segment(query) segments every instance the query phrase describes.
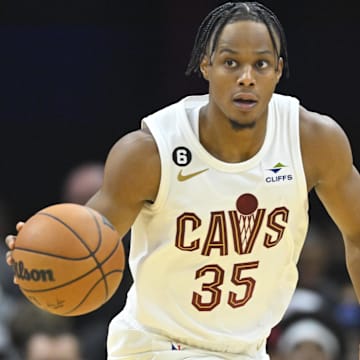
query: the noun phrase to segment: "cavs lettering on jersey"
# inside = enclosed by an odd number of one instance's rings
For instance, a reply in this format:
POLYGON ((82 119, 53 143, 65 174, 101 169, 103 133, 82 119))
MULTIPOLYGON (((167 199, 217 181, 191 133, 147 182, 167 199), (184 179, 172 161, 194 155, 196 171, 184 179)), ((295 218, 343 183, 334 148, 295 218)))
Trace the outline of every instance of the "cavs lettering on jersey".
POLYGON ((296 264, 305 237, 308 224, 308 201, 305 177, 301 158, 299 134, 299 104, 296 98, 274 94, 269 105, 267 128, 263 146, 253 158, 240 163, 225 163, 211 156, 202 146, 198 139, 198 110, 208 102, 207 95, 189 97, 144 119, 143 126, 149 129, 157 144, 161 160, 161 181, 156 203, 144 207, 133 226, 130 263, 135 283, 130 291, 124 313, 130 319, 149 331, 164 335, 183 343, 219 351, 238 352, 247 344, 263 342, 274 325, 282 318, 296 286, 297 276, 296 264))

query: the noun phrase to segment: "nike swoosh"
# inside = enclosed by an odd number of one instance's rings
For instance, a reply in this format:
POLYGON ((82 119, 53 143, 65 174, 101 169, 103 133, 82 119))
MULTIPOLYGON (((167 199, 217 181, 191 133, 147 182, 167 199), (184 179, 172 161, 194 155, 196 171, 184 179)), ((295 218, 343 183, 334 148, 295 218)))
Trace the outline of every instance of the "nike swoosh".
POLYGON ((178 181, 182 182, 190 179, 204 172, 210 170, 207 168, 196 172, 185 175, 182 172, 182 170, 180 170, 177 177, 178 181))

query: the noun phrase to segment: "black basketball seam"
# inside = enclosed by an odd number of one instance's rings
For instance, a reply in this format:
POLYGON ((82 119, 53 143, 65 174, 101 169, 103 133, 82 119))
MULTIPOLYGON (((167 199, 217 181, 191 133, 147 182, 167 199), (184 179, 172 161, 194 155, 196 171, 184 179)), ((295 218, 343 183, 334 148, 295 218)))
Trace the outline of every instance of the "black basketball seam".
MULTIPOLYGON (((87 293, 79 303, 75 307, 68 311, 64 313, 64 315, 69 314, 70 314, 80 307, 86 300, 90 295, 93 289, 95 289, 98 284, 104 279, 100 278, 89 290, 87 293)), ((106 301, 107 297, 107 295, 105 299, 106 301)))
MULTIPOLYGON (((38 290, 30 289, 26 289, 26 288, 22 286, 23 290, 28 292, 35 293, 47 291, 51 291, 68 285, 73 283, 88 275, 98 269, 98 266, 95 266, 95 267, 91 269, 87 272, 76 278, 72 279, 73 280, 58 285, 53 287, 49 287, 44 289, 36 289, 38 290)), ((100 267, 115 253, 118 248, 120 244, 120 241, 116 241, 116 245, 106 258, 105 257, 101 263, 100 262, 100 267)), ((123 269, 117 269, 119 270, 114 270, 112 271, 118 272, 122 272, 125 270, 123 269)))
MULTIPOLYGON (((67 224, 61 219, 54 215, 45 212, 41 212, 38 214, 47 216, 55 220, 56 220, 66 227, 69 231, 73 233, 83 245, 87 250, 89 253, 89 257, 92 257, 96 265, 96 267, 92 270, 98 269, 101 273, 103 280, 104 278, 104 274, 101 265, 95 255, 97 251, 101 245, 102 241, 102 235, 100 227, 95 215, 93 211, 86 207, 86 209, 90 215, 93 219, 94 220, 97 231, 98 239, 98 244, 96 248, 92 251, 85 241, 82 238, 72 227, 67 224)), ((106 281, 104 280, 105 291, 107 295, 108 293, 108 285, 106 281)))
MULTIPOLYGON (((87 208, 88 212, 90 213, 94 220, 95 221, 98 232, 99 240, 99 244, 101 244, 102 240, 102 233, 101 228, 97 219, 94 212, 89 208, 87 208)), ((103 281, 104 281, 106 297, 107 299, 109 292, 109 287, 105 277, 104 276, 104 272, 101 266, 98 267, 98 268, 101 273, 103 281)), ((95 259, 98 264, 98 261, 94 255, 94 257, 95 259)))
POLYGON ((48 216, 61 224, 75 236, 89 253, 89 255, 78 258, 72 258, 67 256, 57 255, 41 251, 34 250, 23 247, 17 247, 16 249, 21 251, 35 253, 69 261, 78 261, 90 258, 94 258, 95 265, 92 269, 72 280, 50 288, 34 290, 21 287, 23 291, 32 294, 39 293, 58 289, 76 282, 99 269, 100 273, 100 278, 92 286, 83 297, 81 301, 63 315, 70 314, 77 310, 86 300, 91 294, 94 289, 102 282, 104 283, 104 299, 103 303, 108 300, 110 293, 109 284, 107 280, 109 275, 119 273, 123 273, 125 269, 114 269, 106 273, 102 267, 102 265, 108 261, 116 252, 122 243, 120 237, 111 251, 101 262, 97 259, 96 254, 103 241, 103 235, 100 221, 96 215, 96 212, 89 208, 86 209, 94 221, 97 230, 98 240, 96 247, 93 252, 85 241, 76 230, 75 230, 69 225, 55 215, 45 212, 38 213, 39 215, 48 216))
MULTIPOLYGON (((73 257, 75 258, 54 254, 48 253, 48 252, 30 249, 29 249, 25 247, 20 247, 16 246, 16 250, 21 250, 27 252, 38 254, 46 255, 50 257, 54 257, 66 260, 83 260, 92 257, 94 258, 93 252, 91 250, 76 231, 62 220, 56 216, 52 214, 43 211, 37 214, 40 215, 44 215, 49 217, 57 221, 63 225, 71 232, 76 236, 85 247, 88 250, 89 254, 88 256, 78 257, 73 257)), ((94 253, 96 253, 101 243, 101 238, 100 241, 96 247, 94 251, 94 253)), ((95 222, 99 235, 99 227, 98 223, 95 217, 95 222)), ((94 216, 90 211, 90 214, 94 220, 94 216)), ((89 211, 88 207, 87 210, 89 211)))
MULTIPOLYGON (((44 212, 40 212, 39 215, 42 215, 47 216, 59 222, 63 225, 71 232, 75 235, 89 252, 90 256, 93 253, 87 244, 77 232, 71 227, 67 224, 61 219, 56 216, 55 215, 44 212)), ((97 246, 96 251, 98 248, 97 246)), ((96 225, 98 225, 97 222, 96 225)))
POLYGON ((25 247, 18 247, 16 246, 15 250, 20 251, 32 253, 49 256, 50 257, 54 257, 65 260, 81 261, 87 259, 92 256, 90 255, 89 255, 81 257, 69 257, 61 255, 48 253, 48 252, 30 249, 25 247))
MULTIPOLYGON (((89 270, 88 272, 84 273, 80 276, 75 278, 70 281, 51 287, 49 287, 42 289, 28 289, 23 286, 21 286, 21 289, 27 292, 32 293, 38 293, 50 291, 58 289, 66 286, 78 281, 79 280, 85 277, 96 270, 97 269, 96 265, 95 267, 89 270)), ((121 272, 121 273, 125 270, 123 269, 118 269, 116 270, 112 270, 115 272, 121 272)))
MULTIPOLYGON (((100 278, 91 288, 83 298, 80 303, 70 310, 62 314, 65 315, 69 315, 73 312, 75 311, 84 303, 91 293, 95 288, 103 279, 100 278)), ((118 270, 113 270, 103 275, 105 275, 106 278, 109 275, 113 274, 111 273, 116 273, 120 271, 118 270)), ((108 300, 109 294, 108 292, 107 292, 104 300, 102 304, 103 304, 108 300)), ((123 272, 122 269, 120 272, 123 272)), ((101 306, 100 304, 99 307, 101 306)))
MULTIPOLYGON (((89 296, 94 288, 104 279, 100 278, 94 284, 88 291, 81 301, 74 307, 66 312, 62 313, 62 315, 69 315, 81 306, 89 296)), ((23 288, 21 289, 24 291, 30 293, 35 293, 43 291, 55 290, 59 287, 61 287, 62 286, 57 286, 55 287, 50 289, 42 290, 27 290, 23 288)), ((121 273, 124 271, 122 270, 111 270, 105 274, 106 277, 114 273, 121 273)), ((109 298, 109 294, 108 292, 105 296, 103 301, 95 310, 105 303, 109 298)), ((39 307, 43 306, 37 301, 36 301, 39 307)), ((72 280, 70 283, 64 285, 69 285, 73 281, 72 280)), ((47 307, 49 307, 49 304, 46 304, 47 307)), ((35 297, 34 301, 37 300, 35 297)), ((95 270, 94 268, 92 271, 95 270)), ((81 276, 80 278, 77 279, 81 279, 81 276)))

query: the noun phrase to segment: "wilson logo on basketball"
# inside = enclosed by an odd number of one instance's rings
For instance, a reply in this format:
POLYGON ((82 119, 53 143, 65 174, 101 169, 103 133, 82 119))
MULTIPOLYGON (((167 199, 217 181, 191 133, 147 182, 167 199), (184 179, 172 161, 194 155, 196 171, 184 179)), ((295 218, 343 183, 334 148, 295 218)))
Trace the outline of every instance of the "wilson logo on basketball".
POLYGON ((26 268, 22 260, 14 264, 13 267, 16 277, 21 280, 39 282, 37 281, 46 282, 51 282, 55 281, 54 275, 52 270, 50 269, 30 269, 26 268))

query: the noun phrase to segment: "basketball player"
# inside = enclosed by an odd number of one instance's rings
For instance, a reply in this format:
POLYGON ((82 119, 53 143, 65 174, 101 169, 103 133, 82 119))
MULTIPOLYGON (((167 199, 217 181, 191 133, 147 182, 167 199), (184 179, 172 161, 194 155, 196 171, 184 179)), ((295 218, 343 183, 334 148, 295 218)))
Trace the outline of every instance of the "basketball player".
MULTIPOLYGON (((314 189, 342 233, 345 243, 347 264, 357 294, 360 299, 360 176, 354 167, 348 139, 338 124, 329 117, 306 110, 297 99, 275 93, 275 89, 283 73, 288 71, 286 41, 282 27, 273 12, 257 2, 229 3, 220 6, 207 15, 199 28, 187 73, 199 72, 209 84, 209 95, 190 96, 143 119, 142 128, 123 137, 111 149, 106 162, 103 186, 87 204, 104 214, 123 236, 132 227, 130 264, 134 280, 124 309, 110 323, 108 337, 108 360, 212 359, 267 360, 266 341, 272 327, 280 321, 294 292, 298 278, 296 266, 308 226, 308 191, 314 189)), ((12 250, 15 239, 9 235, 6 242, 12 250)), ((8 263, 13 261, 9 252, 8 263)))

